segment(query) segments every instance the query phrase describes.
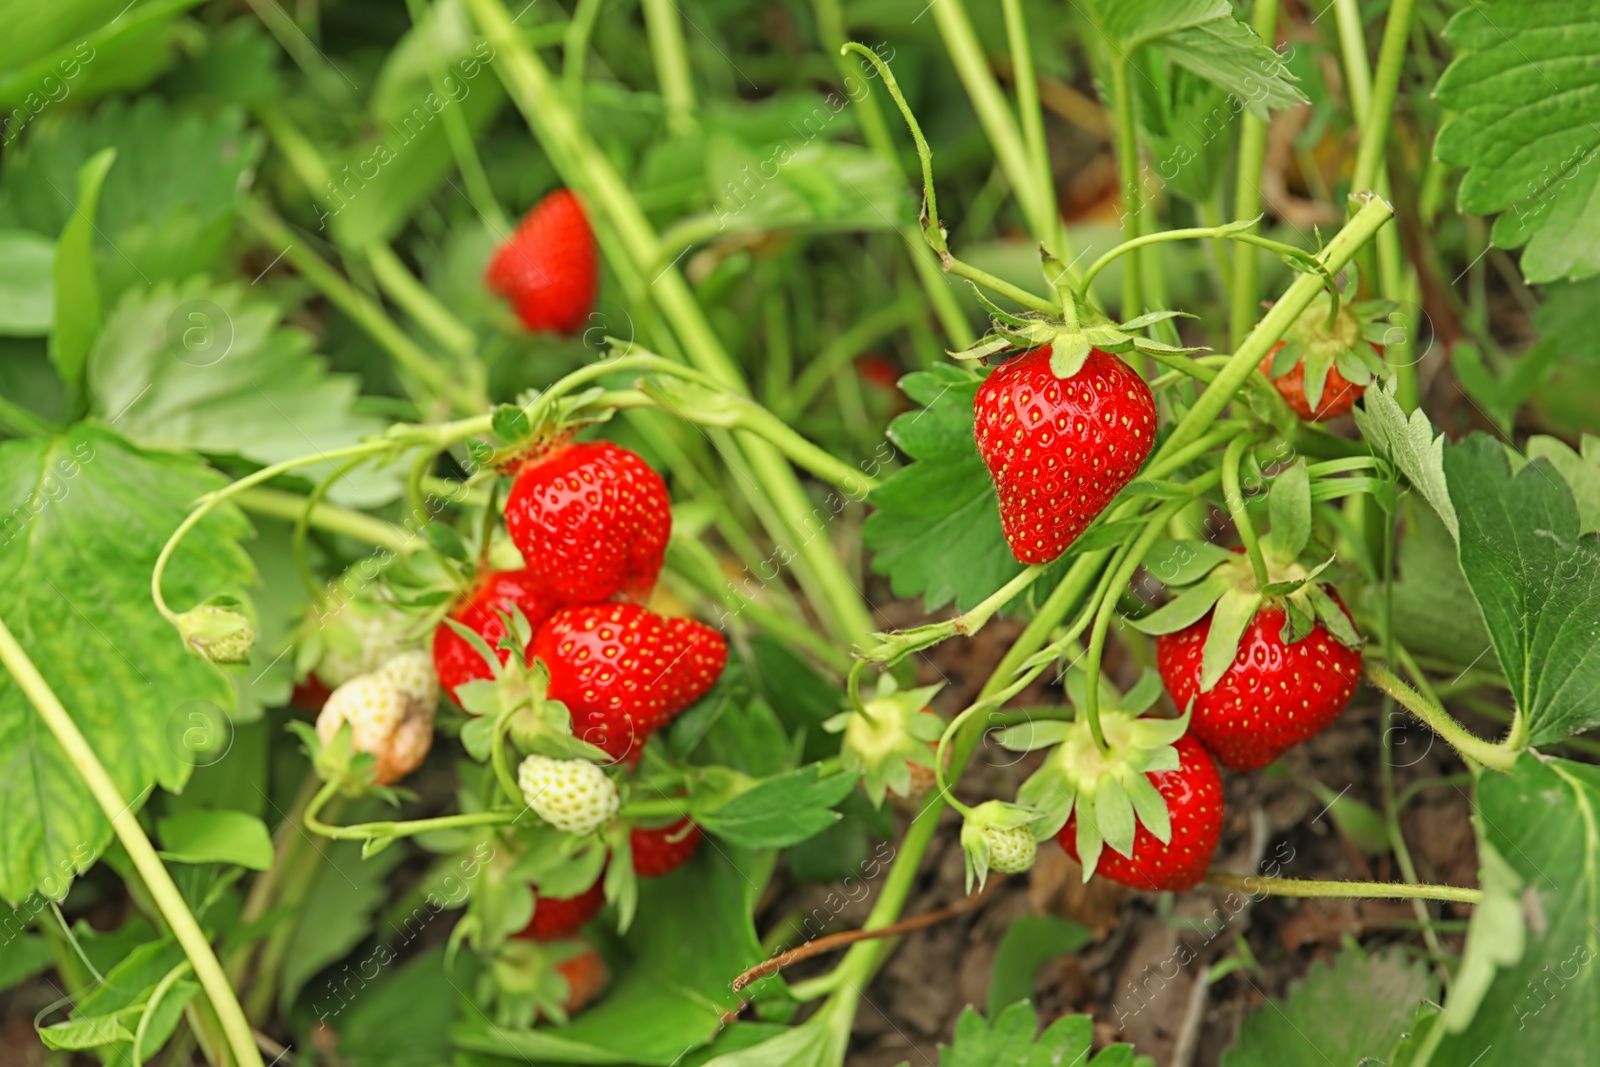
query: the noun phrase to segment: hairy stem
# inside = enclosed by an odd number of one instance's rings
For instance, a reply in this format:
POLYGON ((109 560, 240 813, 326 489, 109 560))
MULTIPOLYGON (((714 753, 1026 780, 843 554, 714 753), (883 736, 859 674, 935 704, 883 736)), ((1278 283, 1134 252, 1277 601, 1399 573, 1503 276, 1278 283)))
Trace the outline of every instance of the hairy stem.
POLYGON ((1207 875, 1205 882, 1218 887, 1256 895, 1310 898, 1415 899, 1478 903, 1482 894, 1478 888, 1425 884, 1340 881, 1303 880, 1236 874, 1212 870, 1207 875))
POLYGON ((1509 773, 1518 754, 1510 748, 1482 740, 1469 732, 1444 710, 1404 683, 1384 666, 1369 658, 1364 665, 1365 676, 1373 685, 1393 698, 1464 756, 1494 770, 1509 773))

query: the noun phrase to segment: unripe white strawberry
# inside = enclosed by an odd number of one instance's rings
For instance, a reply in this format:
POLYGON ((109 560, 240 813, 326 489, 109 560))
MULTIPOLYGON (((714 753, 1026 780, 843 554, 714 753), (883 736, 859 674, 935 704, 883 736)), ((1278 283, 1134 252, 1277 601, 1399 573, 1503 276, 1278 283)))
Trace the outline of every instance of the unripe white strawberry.
POLYGON ((1032 832, 1027 826, 1004 828, 990 826, 983 829, 984 839, 989 849, 989 865, 991 870, 1005 874, 1014 874, 1026 872, 1034 865, 1037 851, 1037 844, 1032 832))
POLYGON ((435 708, 437 701, 437 683, 433 683, 433 702, 426 702, 427 679, 417 677, 412 666, 403 663, 396 672, 381 671, 374 674, 359 675, 333 690, 315 723, 318 735, 325 745, 332 740, 344 723, 350 724, 353 749, 376 756, 375 779, 378 784, 390 784, 419 767, 431 748, 435 708))
POLYGON ((437 708, 440 697, 440 686, 430 652, 419 649, 413 649, 390 658, 377 673, 389 679, 405 694, 406 698, 420 708, 425 708, 430 719, 437 708))
POLYGON ((411 620, 406 614, 388 603, 365 600, 347 600, 326 621, 325 649, 315 668, 317 676, 328 686, 337 687, 360 675, 371 673, 407 648, 403 636, 411 620))
POLYGON ((580 836, 594 832, 613 818, 620 807, 620 799, 615 786, 600 767, 590 761, 581 759, 559 760, 534 753, 525 758, 519 767, 518 784, 528 805, 540 818, 561 830, 580 836))

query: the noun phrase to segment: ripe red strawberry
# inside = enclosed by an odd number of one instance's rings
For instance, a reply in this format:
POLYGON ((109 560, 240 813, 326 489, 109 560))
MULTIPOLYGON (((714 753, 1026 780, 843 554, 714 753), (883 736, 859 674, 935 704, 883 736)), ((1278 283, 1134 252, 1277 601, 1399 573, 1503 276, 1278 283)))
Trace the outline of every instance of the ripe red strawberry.
MULTIPOLYGON (((1279 392, 1301 419, 1309 421, 1326 421, 1348 413, 1364 392, 1364 386, 1351 383, 1333 366, 1328 370, 1322 395, 1315 410, 1309 404, 1304 381, 1305 367, 1302 359, 1282 376, 1271 380, 1279 392)), ((1284 343, 1280 341, 1261 362, 1260 369, 1269 376, 1274 356, 1284 343)))
POLYGON ((720 634, 694 619, 664 618, 631 603, 613 603, 564 609, 553 616, 536 637, 531 651, 550 668, 549 698, 563 702, 572 714, 573 734, 620 759, 700 697, 716 682, 726 664, 727 648, 720 634))
MULTIPOLYGON (((544 590, 530 569, 513 571, 487 572, 451 612, 451 617, 480 635, 491 648, 495 648, 506 631, 500 613, 514 606, 520 609, 535 632, 563 602, 544 590)), ((454 697, 457 686, 475 679, 491 679, 491 670, 478 651, 448 625, 441 623, 434 633, 432 650, 435 668, 442 686, 454 697)), ((505 663, 508 653, 498 650, 501 662, 505 663)))
POLYGON ((295 683, 292 690, 290 704, 304 711, 319 712, 333 691, 314 673, 310 673, 304 679, 295 683))
POLYGON ((663 479, 637 455, 608 441, 565 445, 540 453, 519 470, 505 506, 506 527, 531 572, 565 601, 581 603, 605 600, 619 593, 638 601, 647 598, 659 574, 671 528, 670 501, 663 479))
POLYGON ((1060 556, 1136 473, 1153 448, 1158 414, 1149 386, 1116 355, 1094 348, 1077 374, 1063 381, 1051 371, 1049 345, 1029 350, 994 370, 977 392, 974 403, 976 443, 996 486, 1004 535, 1016 558, 1023 563, 1046 563, 1060 556))
MULTIPOLYGON (((1123 856, 1108 845, 1100 853, 1096 873, 1138 890, 1179 892, 1192 888, 1204 878, 1220 838, 1224 811, 1220 774, 1210 753, 1190 732, 1174 742, 1181 762, 1178 770, 1145 773, 1168 804, 1171 831, 1169 844, 1163 845, 1140 821, 1136 828, 1132 856, 1123 856)), ((1058 842, 1076 860, 1077 821, 1076 812, 1057 835, 1058 842)))
POLYGON ((508 299, 519 318, 530 331, 576 332, 584 323, 594 304, 599 282, 598 256, 595 239, 579 200, 567 189, 559 189, 545 197, 529 211, 512 235, 497 248, 486 269, 485 284, 492 291, 508 299))
POLYGON ((1182 630, 1157 638, 1157 662, 1160 675, 1180 709, 1194 699, 1190 729, 1230 770, 1247 771, 1265 767, 1289 748, 1321 732, 1344 710, 1355 692, 1361 672, 1362 654, 1336 640, 1319 621, 1304 639, 1286 646, 1279 635, 1286 621, 1282 607, 1262 607, 1246 627, 1233 662, 1210 692, 1199 693, 1203 649, 1211 626, 1212 612, 1182 630))
POLYGON ((533 916, 526 928, 514 936, 523 940, 549 941, 570 936, 592 919, 604 904, 603 877, 579 895, 565 898, 555 898, 541 895, 537 897, 533 916))
POLYGON ((676 823, 660 828, 634 828, 629 832, 633 865, 636 874, 642 877, 655 877, 665 875, 678 868, 695 853, 703 835, 700 828, 685 817, 676 823))

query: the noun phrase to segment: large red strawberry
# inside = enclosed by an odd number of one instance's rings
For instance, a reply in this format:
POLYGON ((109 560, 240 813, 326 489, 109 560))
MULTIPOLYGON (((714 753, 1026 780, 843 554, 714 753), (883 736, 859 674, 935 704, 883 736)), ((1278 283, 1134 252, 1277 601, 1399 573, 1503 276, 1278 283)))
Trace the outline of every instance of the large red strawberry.
POLYGON ((1157 409, 1147 384, 1116 355, 1094 348, 1076 374, 1062 380, 1051 370, 1051 346, 1028 350, 993 371, 977 392, 974 403, 976 443, 997 489, 1003 532, 1016 558, 1023 563, 1046 563, 1060 556, 1136 473, 1151 451, 1157 426, 1157 409))
POLYGON ((1157 661, 1160 675, 1179 708, 1193 707, 1190 729, 1231 770, 1248 771, 1268 765, 1286 750, 1324 730, 1346 707, 1357 688, 1362 662, 1361 652, 1336 640, 1319 619, 1306 637, 1289 645, 1282 640, 1286 612, 1279 606, 1262 607, 1245 628, 1232 663, 1210 691, 1200 692, 1203 648, 1211 628, 1213 612, 1181 630, 1157 638, 1157 661))
POLYGON ((498 247, 486 267, 485 286, 508 299, 519 318, 530 331, 554 331, 571 334, 580 328, 593 307, 599 283, 598 257, 595 239, 579 200, 569 191, 561 188, 551 193, 532 208, 511 236, 498 247))
POLYGON ((619 759, 631 753, 644 739, 698 699, 714 684, 726 664, 727 647, 720 633, 697 621, 684 618, 664 618, 631 603, 610 603, 565 609, 555 614, 537 635, 532 653, 550 669, 549 698, 564 703, 571 713, 573 734, 619 759))
POLYGON ((568 602, 586 603, 605 600, 619 593, 639 601, 647 598, 660 572, 671 527, 670 502, 664 480, 635 453, 606 441, 562 445, 540 452, 519 470, 505 506, 505 525, 531 573, 568 602))
POLYGON ((678 868, 695 853, 702 837, 702 830, 685 817, 676 823, 657 828, 633 828, 630 832, 630 842, 634 872, 641 877, 655 877, 665 875, 678 868))
MULTIPOLYGON (((1224 814, 1221 776, 1211 755, 1193 735, 1187 732, 1174 743, 1180 762, 1178 770, 1145 772, 1167 804, 1170 821, 1170 841, 1164 845, 1141 822, 1137 824, 1131 856, 1124 856, 1108 845, 1101 852, 1094 872, 1138 890, 1179 892, 1192 888, 1204 878, 1220 838, 1224 814)), ((1073 858, 1078 860, 1076 811, 1057 835, 1058 842, 1073 858)))
POLYGON ((534 914, 526 928, 514 936, 525 940, 548 941, 563 938, 575 932, 593 918, 604 904, 603 877, 585 891, 572 897, 558 898, 537 895, 534 914))
MULTIPOLYGON (((520 609, 535 632, 563 602, 545 590, 530 569, 486 572, 451 613, 451 617, 481 636, 490 647, 496 649, 503 664, 509 653, 496 647, 506 631, 501 614, 514 606, 520 609)), ((493 673, 478 651, 448 625, 441 623, 433 636, 433 660, 440 682, 454 698, 457 686, 475 679, 490 679, 493 673)))

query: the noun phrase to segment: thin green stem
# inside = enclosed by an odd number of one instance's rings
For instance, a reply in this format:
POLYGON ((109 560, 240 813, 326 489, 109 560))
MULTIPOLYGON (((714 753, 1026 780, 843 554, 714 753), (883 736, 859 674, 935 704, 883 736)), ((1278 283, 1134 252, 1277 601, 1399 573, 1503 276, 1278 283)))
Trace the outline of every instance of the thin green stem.
MULTIPOLYGON (((1233 209, 1236 217, 1255 218, 1260 212, 1262 195, 1259 183, 1263 170, 1267 125, 1265 118, 1248 111, 1242 117, 1233 209)), ((1237 349, 1254 325, 1257 311, 1258 255, 1251 246, 1242 245, 1235 250, 1233 271, 1230 283, 1230 347, 1237 349)), ((1252 14, 1252 26, 1269 47, 1275 43, 1279 0, 1256 0, 1252 14)))
MULTIPOLYGON (((1021 0, 1002 0, 1002 4, 1017 99, 1017 110, 1032 182, 1043 205, 1053 220, 1058 218, 1053 175, 1051 169, 1030 39, 1021 0)), ((1054 240, 1055 232, 1040 233, 1041 239, 1054 240)))
POLYGON ((170 969, 155 986, 146 1002, 135 1032, 130 1055, 133 1067, 142 1067, 144 1060, 144 1044, 155 1012, 177 981, 192 969, 192 963, 186 959, 170 969))
POLYGON ((1058 304, 1002 279, 945 253, 942 258, 945 270, 949 273, 984 286, 1030 310, 1053 316, 1062 312, 1058 304))
POLYGON ((1226 504, 1251 564, 1258 589, 1265 590, 1270 581, 1259 541, 1242 494, 1240 483, 1240 466, 1246 449, 1255 442, 1256 438, 1237 436, 1229 442, 1225 451, 1221 469, 1222 483, 1226 504))
POLYGON ((902 327, 910 317, 921 312, 913 291, 903 298, 871 313, 832 337, 817 355, 807 362, 806 367, 782 395, 783 404, 772 404, 779 415, 791 419, 803 413, 813 400, 849 360, 866 350, 877 341, 902 327))
POLYGON ((1256 895, 1307 898, 1375 899, 1423 899, 1477 904, 1481 899, 1481 889, 1441 885, 1369 882, 1303 880, 1236 874, 1213 870, 1207 874, 1206 882, 1217 887, 1256 895))
POLYGON ((657 79, 667 111, 669 129, 676 134, 691 133, 695 128, 695 96, 681 22, 682 16, 673 0, 643 0, 643 10, 647 33, 656 70, 657 79))
POLYGON ((339 826, 324 823, 319 817, 323 809, 340 789, 340 782, 330 781, 324 785, 307 809, 304 818, 305 829, 334 840, 381 840, 413 836, 437 830, 478 826, 506 825, 516 821, 517 811, 499 810, 468 813, 406 821, 385 821, 339 826))
POLYGON ((190 963, 220 1021, 232 1052, 240 1067, 263 1067, 250 1026, 210 943, 140 825, 138 818, 69 714, 3 620, 0 620, 0 660, 62 747, 100 807, 190 963))
POLYGON ((365 457, 354 457, 337 466, 315 486, 311 494, 306 498, 299 514, 295 516, 291 539, 292 554, 303 585, 313 606, 321 607, 322 588, 312 571, 307 549, 307 537, 312 513, 320 504, 330 489, 344 476, 367 461, 365 457))
POLYGON ((1386 145, 1400 77, 1406 54, 1415 0, 1392 0, 1387 13, 1377 68, 1370 85, 1366 117, 1361 126, 1357 159, 1352 180, 1352 188, 1357 190, 1375 188, 1384 162, 1386 145))
MULTIPOLYGON (((1323 289, 1322 277, 1304 273, 1295 280, 1236 350, 1229 361, 1163 443, 1156 456, 1157 460, 1187 445, 1204 433, 1233 399, 1270 350, 1323 289)), ((1392 208, 1380 198, 1372 197, 1333 238, 1317 258, 1329 273, 1338 273, 1351 258, 1393 215, 1392 208)))
POLYGON ((1149 245, 1177 240, 1211 239, 1229 240, 1265 248, 1304 264, 1308 271, 1318 274, 1336 306, 1339 296, 1336 280, 1311 253, 1291 245, 1237 229, 1239 223, 1228 223, 1223 225, 1174 229, 1127 239, 1095 260, 1085 272, 1079 284, 1080 296, 1086 296, 1091 282, 1110 262, 1123 255, 1149 245))
POLYGON ((1118 54, 1110 57, 1111 83, 1116 134, 1115 138, 1122 198, 1122 221, 1124 241, 1130 252, 1123 266, 1121 316, 1126 320, 1142 313, 1141 257, 1136 242, 1140 235, 1144 205, 1139 180, 1139 156, 1135 107, 1130 75, 1132 62, 1130 57, 1118 54))
POLYGON ((1408 686, 1385 667, 1369 657, 1364 666, 1365 676, 1373 685, 1393 698, 1464 756, 1494 770, 1509 773, 1518 754, 1510 748, 1485 741, 1468 732, 1443 709, 1408 686))
POLYGON ((588 48, 603 0, 578 0, 562 40, 562 81, 569 95, 575 102, 581 99, 588 48))
POLYGON ((379 285, 392 301, 443 348, 465 362, 475 361, 478 343, 476 335, 418 280, 386 243, 379 241, 367 246, 366 259, 379 285))
POLYGON ((404 555, 422 546, 420 538, 404 528, 367 515, 361 512, 328 503, 318 503, 307 511, 308 498, 297 493, 271 488, 257 487, 234 494, 233 502, 247 511, 295 522, 302 514, 308 515, 310 525, 329 532, 353 538, 404 555))
POLYGON ((269 208, 248 199, 240 209, 244 221, 266 242, 283 250, 284 258, 407 371, 437 395, 449 398, 459 410, 475 412, 487 406, 487 398, 457 383, 452 375, 397 326, 379 305, 360 292, 339 272, 329 265, 302 239, 296 236, 269 208))

